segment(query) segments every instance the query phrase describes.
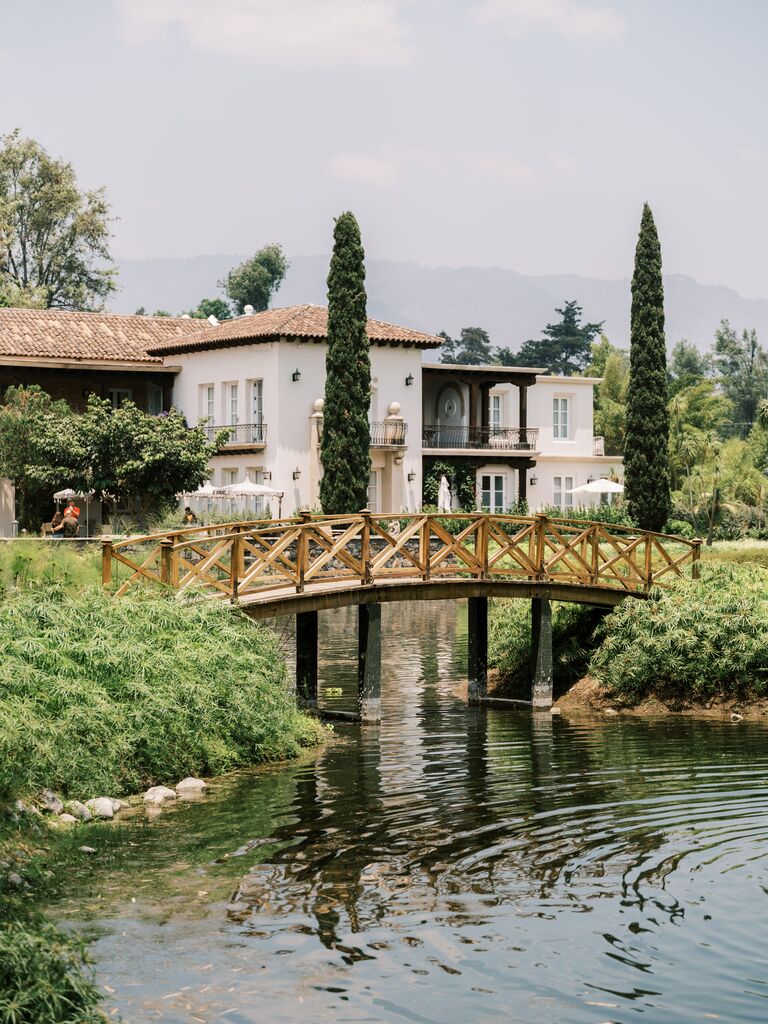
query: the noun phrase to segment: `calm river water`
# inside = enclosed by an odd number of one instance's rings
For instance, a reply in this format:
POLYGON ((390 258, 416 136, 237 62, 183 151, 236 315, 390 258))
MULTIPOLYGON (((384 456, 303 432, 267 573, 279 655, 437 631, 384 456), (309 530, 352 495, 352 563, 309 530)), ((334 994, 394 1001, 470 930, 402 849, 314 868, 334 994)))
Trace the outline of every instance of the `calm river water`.
MULTIPOLYGON (((607 719, 577 724, 546 715, 467 709, 455 692, 465 678, 465 609, 453 604, 384 606, 383 725, 336 727, 337 741, 298 764, 239 775, 225 781, 203 803, 178 806, 151 823, 98 828, 87 840, 99 849, 63 893, 54 913, 87 932, 109 1002, 129 1022, 394 1022, 412 1024, 456 1022, 621 1022, 766 1021, 768 1017, 768 747, 764 728, 744 723, 607 719)), ((355 617, 347 611, 321 615, 323 684, 344 690, 334 704, 351 707, 354 687, 355 617)))

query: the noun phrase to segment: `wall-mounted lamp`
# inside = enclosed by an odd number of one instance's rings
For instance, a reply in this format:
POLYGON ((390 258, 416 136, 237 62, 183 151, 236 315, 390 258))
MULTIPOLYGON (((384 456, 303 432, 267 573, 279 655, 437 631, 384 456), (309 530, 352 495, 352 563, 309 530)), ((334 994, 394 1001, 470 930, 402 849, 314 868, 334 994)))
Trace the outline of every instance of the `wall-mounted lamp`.
POLYGON ((297 468, 293 471, 292 476, 294 480, 296 480, 300 479, 301 473, 297 466, 297 468))
POLYGON ((416 473, 412 470, 407 474, 407 478, 408 482, 414 482, 416 478, 416 473))
POLYGON ((538 480, 537 476, 535 474, 530 477, 530 478, 529 482, 531 486, 535 486, 537 484, 538 480))
POLYGON ((412 374, 409 373, 407 377, 405 379, 405 385, 408 386, 412 386, 414 382, 414 378, 412 374))
POLYGON ((296 382, 300 381, 301 377, 301 371, 297 368, 292 374, 292 382, 296 382))
POLYGON ((262 480, 267 481, 271 481, 272 477, 272 475, 271 471, 263 471, 262 474, 262 480))

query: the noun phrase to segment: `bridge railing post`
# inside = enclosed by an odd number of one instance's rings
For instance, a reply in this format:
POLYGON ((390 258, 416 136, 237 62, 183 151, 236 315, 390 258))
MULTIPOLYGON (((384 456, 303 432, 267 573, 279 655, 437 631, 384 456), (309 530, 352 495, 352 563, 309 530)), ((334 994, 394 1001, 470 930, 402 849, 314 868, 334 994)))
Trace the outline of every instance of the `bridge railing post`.
POLYGON ((691 575, 692 579, 696 580, 700 579, 700 567, 701 547, 703 543, 703 539, 699 538, 694 538, 693 542, 691 575))
POLYGON ((168 534, 160 543, 160 579, 163 584, 174 587, 178 587, 179 578, 178 565, 179 556, 178 551, 175 546, 176 535, 168 534))
POLYGON ((309 546, 308 525, 311 521, 311 513, 308 509, 304 508, 299 511, 300 524, 297 540, 296 562, 298 582, 297 583, 297 592, 304 592, 304 580, 309 561, 309 546))
POLYGON ((653 542, 651 533, 646 530, 645 539, 645 552, 643 582, 643 589, 647 594, 650 590, 652 585, 653 567, 652 563, 653 547, 653 542))
POLYGON ((431 570, 430 561, 431 555, 430 550, 431 520, 429 515, 425 515, 420 530, 419 559, 422 566, 422 577, 425 582, 429 582, 431 575, 431 570))
POLYGON ((232 603, 237 603, 238 599, 239 583, 240 578, 243 573, 244 563, 244 557, 243 538, 238 529, 232 539, 231 546, 230 569, 230 590, 232 603))
POLYGON ((110 584, 112 580, 112 538, 102 540, 102 585, 106 586, 110 584))
POLYGON ((591 585, 596 586, 599 578, 600 531, 600 524, 596 524, 591 528, 590 537, 592 547, 591 554, 591 564, 590 581, 591 585))
POLYGON ((360 510, 360 514, 363 518, 363 526, 361 534, 361 585, 368 585, 372 582, 370 548, 371 540, 371 510, 367 508, 360 510))
POLYGON ((480 565, 479 575, 482 580, 488 578, 489 551, 489 535, 488 524, 489 514, 479 511, 477 511, 471 514, 477 523, 475 531, 475 556, 480 565))
POLYGON ((536 522, 536 553, 537 579, 546 579, 545 561, 546 545, 546 531, 548 520, 547 514, 539 512, 535 514, 536 522))

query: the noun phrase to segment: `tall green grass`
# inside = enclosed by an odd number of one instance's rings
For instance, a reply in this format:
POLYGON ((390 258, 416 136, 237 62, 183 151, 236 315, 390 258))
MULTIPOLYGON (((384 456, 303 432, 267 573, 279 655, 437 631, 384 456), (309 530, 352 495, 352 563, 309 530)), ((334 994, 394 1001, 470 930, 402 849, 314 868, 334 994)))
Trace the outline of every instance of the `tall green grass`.
POLYGON ((171 597, 146 593, 116 599, 95 588, 76 595, 57 585, 17 594, 0 607, 0 794, 24 793, 44 785, 77 797, 135 792, 149 783, 174 782, 189 774, 215 775, 256 762, 295 756, 301 747, 319 742, 323 732, 317 723, 298 712, 285 684, 285 666, 274 634, 222 603, 200 599, 181 602, 171 597))
POLYGON ((651 601, 626 600, 608 615, 598 636, 600 641, 591 659, 590 670, 611 692, 631 704, 653 695, 685 704, 701 702, 716 697, 744 699, 768 694, 768 569, 752 564, 703 563, 700 580, 677 580, 668 590, 658 590, 651 601))
POLYGON ((0 541, 0 599, 20 589, 25 589, 31 586, 59 584, 69 589, 78 591, 101 582, 101 553, 99 544, 82 544, 61 540, 20 540, 0 541))

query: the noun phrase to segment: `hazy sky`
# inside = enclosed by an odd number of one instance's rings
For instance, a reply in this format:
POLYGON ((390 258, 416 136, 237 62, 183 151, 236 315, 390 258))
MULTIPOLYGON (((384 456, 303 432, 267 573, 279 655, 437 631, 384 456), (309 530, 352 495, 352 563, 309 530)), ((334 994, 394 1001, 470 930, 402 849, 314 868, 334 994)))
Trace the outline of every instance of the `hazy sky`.
POLYGON ((651 202, 661 235, 666 270, 768 298, 768 76, 764 52, 768 31, 767 0, 0 0, 0 132, 18 127, 73 163, 85 186, 106 185, 116 217, 113 252, 125 258, 250 251, 269 241, 281 241, 289 254, 328 252, 334 215, 349 207, 359 216, 369 256, 433 264, 501 266, 527 273, 573 273, 613 278, 629 275, 643 200, 651 202))

